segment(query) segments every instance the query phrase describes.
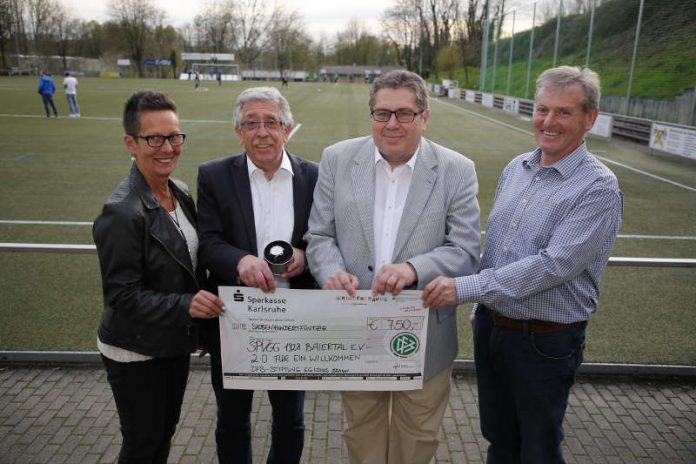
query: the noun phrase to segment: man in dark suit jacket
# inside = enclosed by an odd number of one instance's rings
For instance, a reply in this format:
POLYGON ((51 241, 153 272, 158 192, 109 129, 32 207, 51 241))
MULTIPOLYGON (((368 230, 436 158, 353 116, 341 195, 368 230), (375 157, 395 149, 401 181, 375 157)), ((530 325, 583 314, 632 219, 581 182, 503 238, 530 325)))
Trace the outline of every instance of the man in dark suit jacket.
MULTIPOLYGON (((307 229, 318 165, 287 153, 284 148, 292 129, 293 121, 288 102, 274 87, 258 87, 244 90, 237 100, 234 113, 235 129, 240 142, 245 148, 246 153, 208 162, 200 166, 198 180, 199 239, 199 263, 208 271, 211 290, 217 291, 218 286, 241 285, 259 288, 266 292, 274 291, 276 287, 315 288, 315 283, 307 267, 304 252, 307 243, 302 238, 307 229), (282 275, 274 275, 263 257, 263 251, 268 242, 284 240, 293 246, 294 259, 282 275)), ((218 404, 218 418, 216 432, 217 452, 220 463, 251 463, 251 428, 250 419, 253 391, 223 389, 218 319, 214 319, 207 325, 205 345, 211 356, 211 377, 218 404)), ((299 463, 304 443, 304 424, 303 419, 304 391, 268 391, 273 416, 271 445, 267 463, 299 463)))

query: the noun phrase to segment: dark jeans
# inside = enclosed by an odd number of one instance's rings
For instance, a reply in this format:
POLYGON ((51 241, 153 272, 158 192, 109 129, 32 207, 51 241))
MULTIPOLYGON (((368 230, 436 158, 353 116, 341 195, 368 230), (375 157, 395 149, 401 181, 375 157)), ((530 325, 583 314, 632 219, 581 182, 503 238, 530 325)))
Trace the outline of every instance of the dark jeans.
POLYGON ((158 358, 149 361, 125 363, 115 361, 102 357, 113 393, 119 417, 123 439, 118 464, 145 463, 166 463, 169 453, 171 440, 180 416, 181 407, 188 378, 190 355, 172 358, 158 358))
POLYGON ((560 445, 564 436, 562 424, 568 401, 570 389, 574 382, 576 370, 582 362, 585 337, 585 327, 577 327, 546 334, 528 333, 495 327, 489 312, 478 306, 474 331, 474 344, 479 396, 480 419, 483 436, 489 441, 487 464, 515 463, 544 464, 565 463, 560 445))
MULTIPOLYGON (((216 397, 218 409, 217 415, 216 439, 219 464, 252 464, 251 429, 250 416, 254 391, 225 389, 223 387, 218 324, 216 323, 208 338, 207 343, 211 358, 211 380, 216 397)), ((268 394, 272 409, 271 445, 267 459, 267 464, 295 464, 300 462, 304 444, 304 391, 292 391, 270 390, 268 394)))
POLYGON ((57 116, 57 110, 53 100, 53 96, 51 95, 47 95, 41 94, 42 99, 47 118, 48 117, 50 116, 49 106, 49 104, 52 109, 55 116, 57 116))

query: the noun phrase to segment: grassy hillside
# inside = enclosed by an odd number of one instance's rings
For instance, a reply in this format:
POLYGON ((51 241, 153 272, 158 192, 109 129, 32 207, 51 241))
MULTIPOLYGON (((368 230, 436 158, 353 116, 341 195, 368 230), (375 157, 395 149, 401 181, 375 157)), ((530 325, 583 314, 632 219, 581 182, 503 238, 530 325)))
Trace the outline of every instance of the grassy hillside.
MULTIPOLYGON (((696 0, 645 0, 632 91, 632 96, 663 98, 672 98, 696 86, 696 0)), ((603 95, 626 96, 640 0, 610 0, 596 9, 589 67, 598 72, 602 79, 603 95)), ((590 13, 561 17, 561 23, 557 65, 563 64, 584 66, 586 59, 590 13)), ((552 66, 556 28, 555 17, 534 30, 534 45, 532 55, 531 89, 536 78, 543 70, 552 66)), ((524 98, 531 31, 527 30, 514 35, 512 77, 510 81, 510 94, 524 98)), ((495 93, 505 93, 507 85, 510 39, 498 42, 497 66, 495 72, 495 93)), ((486 90, 493 91, 493 42, 490 43, 486 90)), ((463 83, 463 71, 456 76, 463 83)), ((477 86, 478 81, 470 77, 470 82, 477 86)))

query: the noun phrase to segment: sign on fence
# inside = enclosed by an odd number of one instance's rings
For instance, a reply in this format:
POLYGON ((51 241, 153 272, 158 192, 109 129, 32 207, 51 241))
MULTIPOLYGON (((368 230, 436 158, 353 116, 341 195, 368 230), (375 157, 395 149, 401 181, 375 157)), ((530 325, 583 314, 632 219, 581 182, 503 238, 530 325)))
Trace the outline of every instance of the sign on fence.
POLYGON ((653 122, 651 127, 650 140, 649 146, 651 150, 654 149, 676 155, 692 159, 696 159, 696 130, 682 127, 653 122))
POLYGON ((519 112, 519 99, 505 96, 503 100, 503 111, 511 113, 515 113, 515 114, 519 112))
POLYGON ((612 136, 613 121, 613 117, 612 115, 600 113, 597 118, 594 125, 589 132, 589 134, 595 136, 608 139, 612 136))

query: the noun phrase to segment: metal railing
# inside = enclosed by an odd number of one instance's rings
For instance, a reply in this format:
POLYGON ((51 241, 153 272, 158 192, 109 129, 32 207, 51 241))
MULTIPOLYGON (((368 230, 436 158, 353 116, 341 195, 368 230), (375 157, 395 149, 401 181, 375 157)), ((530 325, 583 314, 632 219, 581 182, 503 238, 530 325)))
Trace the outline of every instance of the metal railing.
MULTIPOLYGON (((580 374, 593 375, 633 375, 663 377, 696 377, 696 366, 672 365, 650 365, 628 364, 598 363, 583 363, 579 371, 580 374)), ((44 363, 51 364, 99 364, 99 354, 95 352, 5 351, 0 351, 0 364, 44 363)), ((96 254, 96 245, 88 244, 8 243, 0 243, 0 251, 19 252, 37 252, 83 254, 96 254)), ((608 264, 614 266, 627 266, 661 268, 696 268, 696 259, 664 258, 611 257, 608 264)), ((473 360, 455 359, 454 368, 456 374, 474 373, 475 369, 473 360)), ((207 368, 209 364, 197 356, 192 356, 193 366, 207 368)))
MULTIPOLYGON (((0 242, 0 251, 48 252, 59 253, 88 254, 96 253, 96 245, 70 244, 23 243, 0 242)), ((610 257, 608 264, 614 266, 655 267, 670 267, 691 268, 696 267, 696 259, 682 258, 656 258, 634 257, 610 257)))
MULTIPOLYGON (((628 138, 644 145, 648 145, 650 141, 650 134, 652 121, 647 119, 621 115, 610 113, 612 117, 612 135, 628 138)), ((515 97, 511 97, 517 99, 519 103, 519 108, 518 113, 525 116, 532 117, 534 108, 534 101, 515 97)), ((493 94, 493 108, 504 110, 504 95, 493 94)), ((475 91, 475 103, 481 104, 483 92, 475 91)), ((466 97, 465 92, 468 89, 460 89, 461 92, 460 99, 465 101, 466 97)))

